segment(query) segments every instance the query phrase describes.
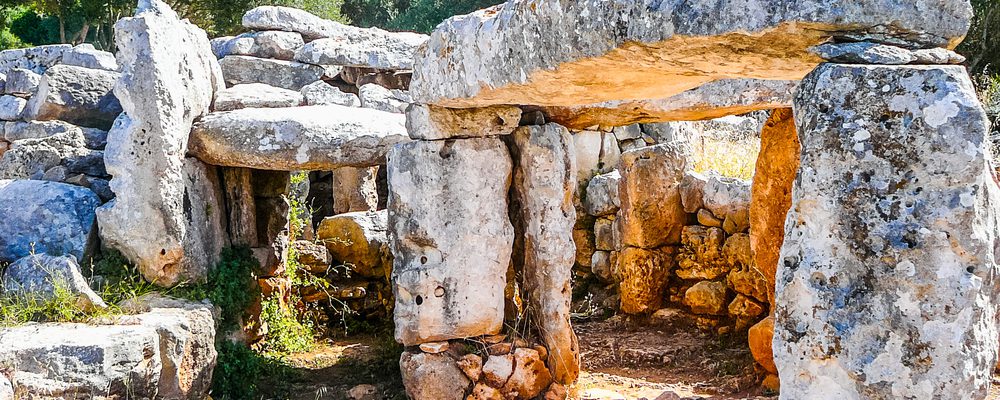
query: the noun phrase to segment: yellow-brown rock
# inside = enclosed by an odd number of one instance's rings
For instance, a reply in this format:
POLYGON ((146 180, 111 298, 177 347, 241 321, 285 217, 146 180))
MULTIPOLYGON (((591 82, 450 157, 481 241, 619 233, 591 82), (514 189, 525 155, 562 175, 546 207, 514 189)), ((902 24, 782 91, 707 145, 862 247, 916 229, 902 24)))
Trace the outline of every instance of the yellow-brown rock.
POLYGON ((627 247, 620 252, 617 258, 617 272, 620 276, 621 310, 628 314, 637 314, 652 313, 659 309, 666 295, 665 291, 671 271, 675 263, 674 258, 677 251, 676 247, 667 246, 657 249, 644 249, 632 247, 627 247))
POLYGON ((620 169, 622 177, 619 182, 620 208, 616 222, 620 224, 622 240, 625 246, 652 249, 667 245, 676 245, 680 243, 682 229, 688 217, 681 202, 680 187, 687 165, 688 149, 682 144, 663 144, 628 151, 622 154, 620 169))
POLYGON ((497 389, 489 386, 483 383, 477 383, 473 389, 471 394, 465 398, 468 400, 505 400, 505 398, 501 392, 497 389))
POLYGON ((317 234, 320 242, 324 244, 334 260, 345 264, 356 274, 366 277, 385 277, 391 267, 390 257, 387 246, 386 225, 387 213, 383 210, 376 212, 355 212, 342 214, 326 218, 321 222, 317 234))
POLYGON ((750 220, 750 244, 754 254, 756 268, 767 278, 767 300, 773 304, 774 300, 775 275, 784 238, 784 222, 792 201, 791 192, 800 162, 800 145, 791 109, 779 109, 774 111, 761 132, 761 148, 751 189, 750 220))
POLYGON ((534 398, 540 394, 552 383, 553 379, 552 375, 536 350, 528 348, 517 348, 514 353, 514 359, 515 363, 513 371, 506 383, 502 388, 502 392, 513 398, 526 400, 534 398))
POLYGON ((777 368, 773 359, 772 344, 772 340, 774 333, 774 317, 770 316, 751 327, 748 333, 748 340, 750 349, 755 361, 771 374, 777 374, 777 368))

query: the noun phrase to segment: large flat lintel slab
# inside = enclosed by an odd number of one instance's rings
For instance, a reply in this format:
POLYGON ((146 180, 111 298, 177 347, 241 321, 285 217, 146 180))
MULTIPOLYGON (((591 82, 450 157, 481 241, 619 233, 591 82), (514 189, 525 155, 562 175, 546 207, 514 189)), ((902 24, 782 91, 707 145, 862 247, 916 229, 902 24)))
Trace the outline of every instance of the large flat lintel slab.
POLYGON ((864 39, 898 44, 907 47, 955 47, 968 30, 971 8, 965 0, 916 0, 904 4, 895 0, 718 0, 672 1, 644 0, 625 2, 594 0, 567 1, 549 0, 512 0, 499 6, 450 19, 441 24, 417 53, 411 90, 417 102, 455 108, 508 104, 572 107, 618 100, 666 98, 715 80, 747 78, 786 80, 799 80, 822 60, 807 49, 833 38, 864 39))
POLYGON ((332 170, 342 167, 366 167, 386 164, 385 155, 393 145, 409 140, 405 126, 405 116, 376 110, 335 105, 283 108, 252 108, 208 114, 196 124, 191 134, 188 151, 194 156, 209 164, 224 166, 286 171, 309 170, 332 170))

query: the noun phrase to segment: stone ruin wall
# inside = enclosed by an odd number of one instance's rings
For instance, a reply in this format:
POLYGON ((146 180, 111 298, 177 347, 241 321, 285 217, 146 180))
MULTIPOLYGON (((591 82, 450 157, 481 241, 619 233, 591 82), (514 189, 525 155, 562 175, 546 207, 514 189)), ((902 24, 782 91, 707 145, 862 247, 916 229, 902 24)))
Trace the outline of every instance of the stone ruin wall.
MULTIPOLYGON (((34 247, 71 274, 101 246, 123 252, 149 281, 165 286, 204 278, 223 246, 247 245, 260 262, 259 284, 266 293, 287 293, 287 254, 337 289, 307 296, 306 302, 343 301, 372 318, 394 316, 397 340, 408 347, 400 361, 408 396, 414 399, 559 397, 579 374, 580 354, 570 323, 572 282, 593 279, 590 289, 601 304, 625 313, 648 316, 678 306, 697 326, 718 333, 749 330, 750 350, 786 398, 874 398, 904 393, 915 398, 960 393, 963 398, 983 398, 997 354, 992 283, 996 182, 985 140, 987 123, 953 48, 969 24, 962 1, 923 0, 925 15, 873 0, 832 13, 805 14, 812 2, 729 22, 704 23, 703 9, 634 9, 632 22, 669 25, 698 42, 677 42, 670 33, 633 28, 625 39, 606 32, 604 22, 621 16, 597 2, 542 2, 536 9, 521 1, 447 21, 431 37, 346 27, 290 8, 260 7, 243 16, 247 34, 211 40, 160 2, 149 2, 116 26, 117 58, 85 46, 48 46, 0 53, 3 74, 0 211, 13 222, 0 226, 0 261, 16 264, 34 247), (757 110, 774 110, 760 129, 762 148, 753 183, 691 172, 689 149, 679 131, 699 124, 653 122, 712 119, 757 110), (296 236, 289 224, 289 198, 319 206, 296 236), (516 37, 541 22, 559 29, 550 36, 516 37), (58 232, 41 231, 38 217, 60 222, 58 232), (556 46, 562 36, 584 38, 569 50, 556 46), (520 52, 526 40, 551 58, 520 52), (530 329, 504 330, 511 322, 531 321, 530 329), (176 40, 189 45, 177 53, 162 50, 176 40), (736 31, 763 32, 756 40, 729 34, 736 31), (769 48, 773 34, 796 38, 769 48), (630 78, 607 81, 595 68, 630 78), (291 181, 295 171, 311 171, 303 183, 291 181), (707 62, 687 64, 694 48, 707 62), (329 273, 334 264, 349 264, 347 273, 329 273), (891 14, 895 32, 879 29, 891 14), (19 210, 27 198, 40 212, 19 210), (750 42, 760 48, 733 56, 750 42)), ((215 334, 205 307, 158 300, 137 307, 139 336, 151 343, 187 342, 178 348, 210 348, 215 334), (154 332, 180 323, 171 336, 154 332)), ((195 398, 213 366, 212 350, 193 360, 188 351, 162 358, 197 371, 153 379, 154 374, 179 367, 156 364, 141 372, 162 391, 195 398)), ((73 346, 112 349, 140 366, 139 349, 114 342, 134 333, 109 328, 108 341, 73 346)), ((27 377, 46 372, 14 369, 14 388, 27 392, 52 389, 27 377)), ((0 355, 0 361, 53 356, 42 343, 0 355)), ((42 331, 8 330, 0 342, 12 344, 42 331)), ((101 304, 85 283, 77 288, 92 307, 101 304)), ((101 372, 108 383, 134 372, 127 369, 101 372)), ((235 340, 257 341, 262 333, 249 328, 235 340)))

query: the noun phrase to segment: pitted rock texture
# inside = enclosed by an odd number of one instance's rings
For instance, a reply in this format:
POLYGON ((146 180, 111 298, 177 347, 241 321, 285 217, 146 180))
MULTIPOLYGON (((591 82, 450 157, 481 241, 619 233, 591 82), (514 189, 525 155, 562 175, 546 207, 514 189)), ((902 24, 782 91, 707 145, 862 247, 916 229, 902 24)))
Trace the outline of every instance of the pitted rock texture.
POLYGON ((792 189, 799 167, 800 144, 794 121, 792 109, 778 109, 773 112, 761 132, 761 148, 757 161, 751 191, 749 215, 750 219, 750 243, 753 251, 754 261, 753 268, 767 279, 767 300, 773 305, 775 282, 774 278, 778 266, 785 233, 785 222, 792 199, 792 189))
POLYGON ((970 27, 971 9, 967 1, 919 0, 903 4, 895 0, 834 0, 718 1, 668 2, 645 0, 632 2, 533 0, 517 0, 467 15, 452 17, 441 24, 416 54, 412 89, 418 102, 453 107, 466 107, 503 104, 578 106, 622 99, 622 92, 635 99, 663 99, 721 78, 748 78, 798 81, 821 61, 807 49, 840 34, 923 47, 955 47, 970 27))
POLYGON ((738 79, 720 79, 665 98, 641 100, 614 100, 600 103, 567 107, 552 106, 544 108, 544 112, 550 120, 579 130, 594 125, 622 126, 646 122, 681 121, 693 121, 723 117, 729 115, 743 114, 757 110, 790 107, 797 81, 790 80, 738 79))
POLYGON ((304 45, 304 41, 301 35, 295 32, 275 31, 265 31, 261 32, 248 32, 228 39, 224 42, 219 44, 220 48, 218 51, 213 50, 217 56, 240 55, 291 61, 297 49, 304 45))
POLYGON ((611 215, 615 214, 620 208, 619 183, 621 179, 621 173, 617 170, 608 173, 596 176, 589 181, 586 190, 586 195, 583 201, 583 204, 588 214, 595 217, 611 215))
POLYGON ((427 35, 407 32, 387 32, 372 28, 366 30, 354 27, 344 27, 343 33, 333 37, 319 39, 309 42, 295 52, 295 60, 306 63, 321 65, 330 65, 375 68, 389 70, 408 70, 413 68, 413 59, 415 50, 427 40, 427 35))
POLYGON ((959 64, 965 61, 964 57, 952 51, 940 48, 911 50, 887 44, 871 42, 850 42, 846 43, 826 43, 815 47, 811 50, 819 56, 828 61, 837 63, 854 64, 901 65, 906 64, 959 64))
POLYGON ((407 398, 415 400, 462 400, 471 385, 471 381, 466 377, 455 361, 449 354, 432 354, 417 352, 403 352, 399 362, 407 398))
POLYGON ((687 167, 687 149, 683 144, 673 143, 640 148, 623 153, 620 168, 622 178, 619 183, 619 191, 621 208, 618 212, 618 220, 621 224, 622 240, 625 245, 649 249, 667 245, 676 245, 680 243, 682 229, 685 224, 687 217, 681 202, 679 187, 687 167))
POLYGON ((59 44, 57 45, 48 45, 19 49, 12 49, 0 51, 0 73, 7 74, 11 70, 15 68, 22 68, 27 69, 39 74, 44 73, 46 69, 61 62, 64 53, 71 50, 73 46, 66 44, 59 44))
POLYGON ((0 262, 10 263, 34 253, 56 256, 68 255, 82 261, 87 261, 91 255, 97 240, 95 224, 95 210, 100 204, 100 199, 90 190, 77 186, 59 183, 33 180, 0 180, 0 212, 3 222, 0 226, 0 262))
POLYGON ((470 109, 451 109, 440 107, 415 104, 406 109, 407 123, 407 130, 411 138, 425 140, 438 140, 442 139, 480 137, 507 135, 513 132, 517 127, 521 117, 521 109, 516 107, 500 106, 470 109))
POLYGON ((215 348, 215 325, 211 305, 172 300, 158 304, 147 304, 141 314, 116 317, 107 325, 56 323, 33 324, 0 329, 0 362, 11 374, 14 392, 20 397, 33 399, 148 398, 195 400, 204 399, 210 387, 217 354, 215 348))
MULTIPOLYGON (((518 218, 524 230, 524 262, 522 272, 525 289, 543 340, 549 352, 547 364, 558 382, 565 384, 575 383, 580 367, 579 344, 570 322, 572 270, 576 253, 572 234, 576 216, 573 200, 577 185, 575 173, 576 163, 572 137, 567 129, 557 124, 548 124, 541 126, 528 126, 519 128, 513 133, 515 166, 513 187, 520 205, 518 218)), ((519 393, 528 399, 538 394, 519 389, 519 393)))
POLYGON ((671 272, 675 266, 676 247, 667 246, 657 249, 646 249, 631 247, 624 248, 618 253, 616 270, 620 283, 621 311, 628 314, 649 314, 660 309, 665 297, 665 292, 671 272))
POLYGON ((802 144, 800 173, 796 179, 777 279, 774 351, 784 399, 823 398, 851 399, 892 398, 985 398, 997 357, 996 295, 997 204, 1000 192, 989 158, 987 120, 965 69, 960 66, 873 66, 824 64, 803 80, 795 101, 795 118, 802 144))
POLYGON ((510 263, 514 234, 508 215, 508 191, 511 180, 512 162, 506 146, 497 138, 479 138, 442 141, 420 141, 397 145, 388 156, 388 179, 390 191, 388 200, 390 245, 395 258, 393 274, 395 301, 395 339, 405 345, 498 333, 503 326, 506 274, 510 263))
MULTIPOLYGON (((231 86, 240 84, 261 83, 276 87, 295 91, 299 91, 305 86, 320 80, 329 72, 326 68, 320 66, 291 61, 236 55, 230 55, 218 60, 227 84, 231 86)), ((336 71, 330 75, 334 75, 340 71, 336 71)))
POLYGON ((189 153, 212 165, 288 171, 307 170, 331 170, 341 167, 361 167, 376 166, 385 163, 385 156, 391 146, 409 140, 405 128, 404 115, 337 105, 327 105, 272 109, 246 109, 208 114, 195 125, 190 137, 189 153))
POLYGON ((105 245, 119 250, 138 267, 145 279, 161 286, 172 286, 184 280, 199 281, 205 279, 208 267, 215 264, 224 238, 220 197, 211 186, 219 184, 214 170, 193 159, 184 159, 193 120, 208 112, 216 91, 224 88, 220 69, 211 49, 205 32, 186 21, 181 21, 167 5, 158 0, 143 0, 134 17, 118 20, 115 30, 121 74, 114 91, 125 110, 109 133, 105 157, 107 171, 112 175, 111 188, 117 196, 115 201, 104 206, 98 212, 102 239, 105 245))

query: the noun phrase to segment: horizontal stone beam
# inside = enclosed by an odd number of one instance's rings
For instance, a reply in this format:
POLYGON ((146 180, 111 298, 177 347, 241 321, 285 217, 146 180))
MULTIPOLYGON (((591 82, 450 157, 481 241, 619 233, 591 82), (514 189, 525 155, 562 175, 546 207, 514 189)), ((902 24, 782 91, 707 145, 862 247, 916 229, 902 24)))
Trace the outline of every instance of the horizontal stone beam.
POLYGON ((408 141, 404 115, 375 110, 335 105, 324 105, 271 109, 252 108, 208 114, 193 127, 189 143, 189 153, 207 163, 222 166, 288 171, 309 170, 332 170, 342 167, 364 167, 384 165, 386 152, 395 144, 408 141))
POLYGON ((584 129, 595 125, 624 126, 640 123, 707 120, 759 110, 790 108, 797 81, 789 80, 725 79, 708 83, 701 86, 664 99, 640 100, 621 100, 583 106, 565 107, 544 107, 543 110, 550 120, 573 129, 584 129))
POLYGON ((417 51, 411 88, 416 102, 456 108, 506 104, 573 107, 624 99, 663 99, 715 80, 743 78, 786 80, 800 80, 822 60, 807 49, 833 38, 882 42, 912 48, 942 47, 954 48, 966 34, 972 14, 968 0, 916 0, 903 3, 897 0, 777 0, 759 1, 707 0, 677 1, 641 0, 624 2, 597 0, 564 1, 552 0, 511 0, 501 5, 444 21, 432 34, 428 42, 417 51))

